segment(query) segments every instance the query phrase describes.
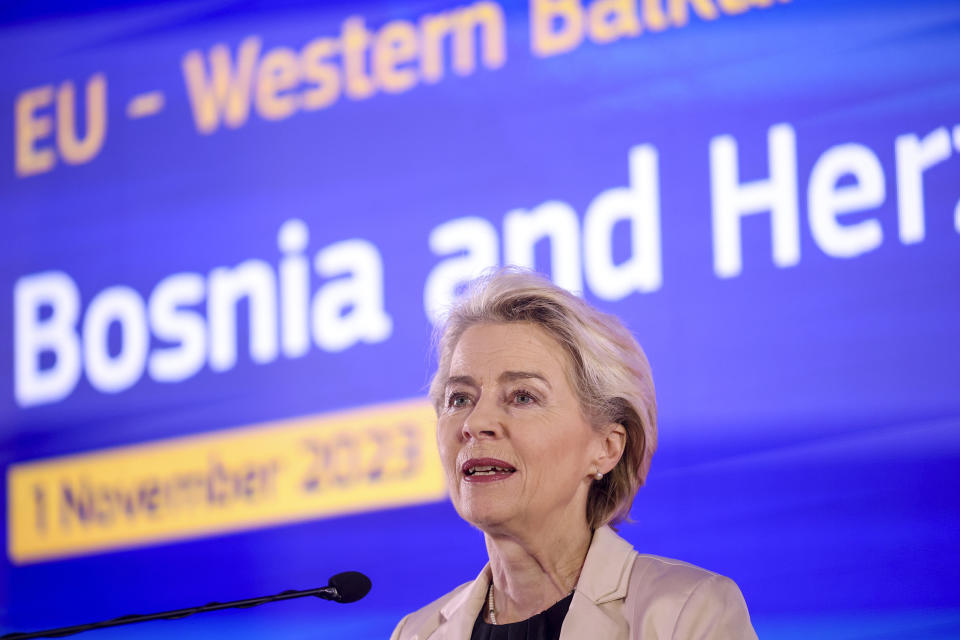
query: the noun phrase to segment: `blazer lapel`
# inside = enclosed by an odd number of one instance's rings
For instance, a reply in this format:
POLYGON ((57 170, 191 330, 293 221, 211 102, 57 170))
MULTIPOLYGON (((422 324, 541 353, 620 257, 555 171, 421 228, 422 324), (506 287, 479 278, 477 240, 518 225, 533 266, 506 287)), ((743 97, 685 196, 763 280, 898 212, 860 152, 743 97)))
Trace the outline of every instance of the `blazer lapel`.
POLYGON ((595 531, 572 601, 561 630, 560 640, 572 640, 584 638, 614 638, 625 637, 623 619, 611 617, 601 605, 625 598, 634 561, 637 554, 629 543, 605 526, 595 531))
POLYGON ((418 630, 415 637, 419 639, 429 638, 433 640, 466 640, 470 638, 477 617, 486 600, 486 596, 491 576, 488 563, 471 584, 451 599, 441 608, 435 624, 425 625, 418 630))
POLYGON ((606 640, 614 640, 620 637, 619 625, 604 612, 601 608, 577 591, 574 596, 561 628, 560 640, 581 640, 585 638, 602 638, 606 640))

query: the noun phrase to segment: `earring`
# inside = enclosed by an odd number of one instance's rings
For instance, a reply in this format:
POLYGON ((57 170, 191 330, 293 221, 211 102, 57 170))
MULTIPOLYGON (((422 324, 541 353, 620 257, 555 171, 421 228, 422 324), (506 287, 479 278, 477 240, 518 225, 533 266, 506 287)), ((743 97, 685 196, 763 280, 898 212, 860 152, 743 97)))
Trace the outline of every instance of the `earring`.
POLYGON ((603 477, 604 474, 597 470, 594 475, 595 480, 600 481, 603 477))

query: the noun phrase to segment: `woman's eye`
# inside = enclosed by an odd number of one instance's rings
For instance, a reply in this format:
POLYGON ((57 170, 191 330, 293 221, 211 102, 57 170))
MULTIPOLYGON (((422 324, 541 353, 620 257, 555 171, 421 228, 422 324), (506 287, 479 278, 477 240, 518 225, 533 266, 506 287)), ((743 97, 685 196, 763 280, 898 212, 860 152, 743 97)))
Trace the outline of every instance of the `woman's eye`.
POLYGON ((454 408, 459 408, 467 405, 468 399, 465 394, 452 394, 449 398, 447 403, 449 407, 454 408))
POLYGON ((518 404, 530 404, 535 402, 535 398, 530 394, 524 391, 520 391, 515 393, 514 397, 514 401, 518 404))

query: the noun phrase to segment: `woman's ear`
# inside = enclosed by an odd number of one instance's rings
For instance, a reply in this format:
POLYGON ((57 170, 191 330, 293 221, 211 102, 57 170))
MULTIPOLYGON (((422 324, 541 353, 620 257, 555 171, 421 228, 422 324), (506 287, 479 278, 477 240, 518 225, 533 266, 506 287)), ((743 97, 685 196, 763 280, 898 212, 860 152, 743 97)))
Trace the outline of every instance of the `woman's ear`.
POLYGON ((601 454, 597 461, 597 467, 600 472, 604 474, 608 473, 614 468, 621 458, 625 449, 626 441, 626 430, 620 423, 611 423, 604 428, 603 434, 600 442, 601 446, 601 454))

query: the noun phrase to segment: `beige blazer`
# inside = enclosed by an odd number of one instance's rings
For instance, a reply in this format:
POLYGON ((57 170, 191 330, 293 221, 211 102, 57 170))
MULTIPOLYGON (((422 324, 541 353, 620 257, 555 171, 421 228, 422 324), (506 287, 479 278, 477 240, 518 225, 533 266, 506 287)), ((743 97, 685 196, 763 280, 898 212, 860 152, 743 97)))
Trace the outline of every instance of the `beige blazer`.
MULTIPOLYGON (((737 585, 728 578, 679 561, 638 553, 609 527, 602 527, 595 532, 569 609, 562 626, 560 640, 756 640, 744 599, 737 585)), ((390 640, 469 640, 474 624, 485 601, 491 577, 488 564, 476 579, 459 587, 423 608, 404 617, 393 632, 390 640)))

